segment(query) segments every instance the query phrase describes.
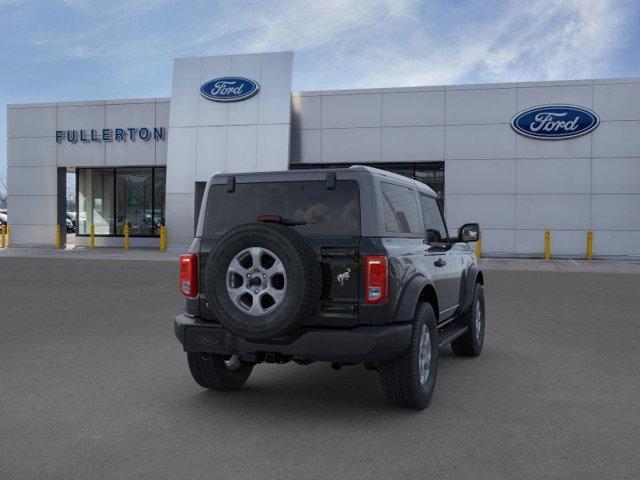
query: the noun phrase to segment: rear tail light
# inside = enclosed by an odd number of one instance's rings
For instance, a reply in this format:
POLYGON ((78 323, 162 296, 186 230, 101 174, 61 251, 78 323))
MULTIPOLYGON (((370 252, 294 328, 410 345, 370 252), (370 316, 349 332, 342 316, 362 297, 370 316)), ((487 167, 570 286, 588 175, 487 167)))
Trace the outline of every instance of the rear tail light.
POLYGON ((388 264, 387 257, 381 256, 365 256, 365 303, 372 304, 377 304, 386 301, 388 296, 388 264))
POLYGON ((198 293, 197 282, 197 258, 196 254, 191 253, 180 255, 179 266, 179 275, 180 289, 181 293, 188 297, 193 298, 197 297, 198 293))

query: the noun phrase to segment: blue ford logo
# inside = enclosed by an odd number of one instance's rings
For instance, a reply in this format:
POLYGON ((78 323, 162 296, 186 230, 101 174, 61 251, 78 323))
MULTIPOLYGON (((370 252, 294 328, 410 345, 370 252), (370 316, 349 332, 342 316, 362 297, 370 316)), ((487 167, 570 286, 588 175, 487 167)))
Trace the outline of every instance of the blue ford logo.
POLYGON ((200 90, 202 95, 209 100, 221 102, 230 102, 244 100, 253 96, 259 91, 259 84, 253 80, 247 78, 237 77, 221 77, 209 81, 202 85, 200 90))
POLYGON ((594 130, 599 125, 599 118, 595 113, 583 107, 568 105, 545 105, 532 108, 519 113, 511 120, 511 126, 517 133, 530 138, 547 140, 560 140, 584 135, 594 130))

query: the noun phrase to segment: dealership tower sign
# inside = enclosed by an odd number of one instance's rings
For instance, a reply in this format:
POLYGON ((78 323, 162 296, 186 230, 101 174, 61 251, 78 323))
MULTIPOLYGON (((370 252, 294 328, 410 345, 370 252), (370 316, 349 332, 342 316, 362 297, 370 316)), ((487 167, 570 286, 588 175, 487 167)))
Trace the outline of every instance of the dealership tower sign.
POLYGON ((516 133, 533 139, 550 140, 559 140, 577 137, 591 132, 599 125, 599 118, 595 113, 583 107, 568 105, 545 105, 535 107, 518 113, 511 121, 511 126, 516 133))

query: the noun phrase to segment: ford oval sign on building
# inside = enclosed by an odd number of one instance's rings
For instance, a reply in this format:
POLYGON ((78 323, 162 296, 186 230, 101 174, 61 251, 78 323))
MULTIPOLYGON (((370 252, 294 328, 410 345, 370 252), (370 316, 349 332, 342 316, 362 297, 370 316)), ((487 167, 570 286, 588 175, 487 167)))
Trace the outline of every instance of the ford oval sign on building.
POLYGON ((203 84, 200 89, 202 96, 212 101, 225 102, 233 102, 247 99, 258 93, 260 86, 256 81, 247 78, 237 77, 221 77, 209 81, 203 84))
POLYGON ((594 130, 599 125, 599 118, 595 113, 583 107, 568 105, 545 105, 532 108, 518 113, 511 121, 512 128, 519 134, 530 138, 544 140, 559 140, 572 138, 587 134, 594 130))

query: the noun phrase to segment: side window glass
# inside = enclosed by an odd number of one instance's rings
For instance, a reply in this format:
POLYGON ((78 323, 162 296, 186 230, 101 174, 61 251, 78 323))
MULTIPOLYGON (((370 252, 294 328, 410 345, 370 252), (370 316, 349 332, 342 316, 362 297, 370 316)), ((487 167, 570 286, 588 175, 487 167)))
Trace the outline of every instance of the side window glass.
POLYGON ((418 212, 418 207, 414 191, 410 188, 385 182, 381 182, 382 201, 384 217, 385 227, 388 232, 411 233, 420 233, 421 229, 418 212))
POLYGON ((436 199, 424 195, 420 195, 420 198, 425 225, 426 236, 428 243, 441 243, 446 241, 448 237, 442 216, 436 199))

